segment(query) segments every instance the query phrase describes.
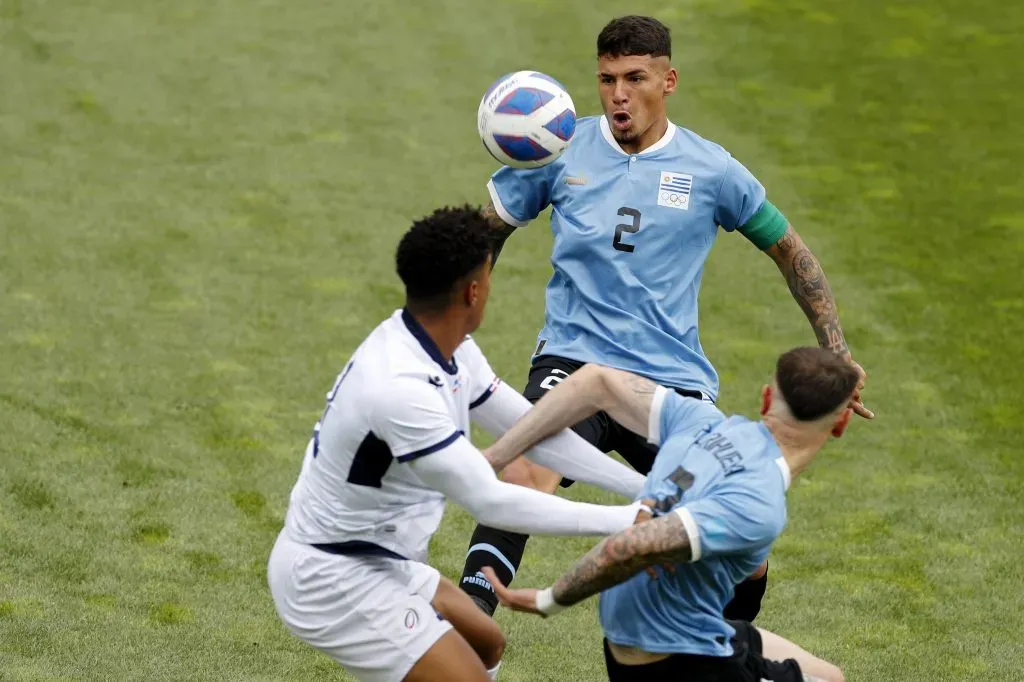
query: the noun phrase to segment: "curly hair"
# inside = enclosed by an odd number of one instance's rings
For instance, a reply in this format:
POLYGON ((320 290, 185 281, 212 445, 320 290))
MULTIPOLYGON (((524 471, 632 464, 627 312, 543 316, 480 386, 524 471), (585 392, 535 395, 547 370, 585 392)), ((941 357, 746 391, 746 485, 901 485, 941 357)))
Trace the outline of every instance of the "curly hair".
POLYGON ((396 270, 405 287, 408 305, 423 310, 439 310, 447 306, 457 283, 485 263, 491 251, 490 228, 480 209, 466 205, 458 207, 444 207, 415 222, 401 239, 396 251, 396 270))
POLYGON ((671 56, 671 40, 670 29, 653 17, 631 15, 614 19, 603 28, 597 39, 597 56, 621 57, 623 56, 648 55, 652 57, 671 56))
POLYGON ((776 367, 776 382, 791 413, 799 421, 813 421, 830 413, 850 400, 859 382, 859 374, 851 363, 829 350, 816 347, 799 347, 791 350, 779 356, 776 367))

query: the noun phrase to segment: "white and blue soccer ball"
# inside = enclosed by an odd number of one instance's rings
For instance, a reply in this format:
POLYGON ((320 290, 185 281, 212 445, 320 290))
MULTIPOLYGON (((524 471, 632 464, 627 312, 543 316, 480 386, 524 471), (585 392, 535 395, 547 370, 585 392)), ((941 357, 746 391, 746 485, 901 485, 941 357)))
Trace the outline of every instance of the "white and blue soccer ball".
POLYGON ((478 133, 488 152, 500 163, 517 168, 537 168, 548 164, 559 158, 568 146, 576 128, 576 114, 574 104, 566 89, 555 79, 536 71, 518 71, 501 77, 490 86, 481 100, 478 111, 478 133))

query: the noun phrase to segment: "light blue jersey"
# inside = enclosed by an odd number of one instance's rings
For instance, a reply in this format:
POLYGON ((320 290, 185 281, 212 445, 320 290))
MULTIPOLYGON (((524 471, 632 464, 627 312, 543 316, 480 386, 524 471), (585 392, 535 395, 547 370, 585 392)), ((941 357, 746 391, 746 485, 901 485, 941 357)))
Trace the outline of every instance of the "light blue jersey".
POLYGON ((487 185, 498 215, 509 224, 522 227, 552 205, 553 273, 546 290, 546 323, 539 335, 537 355, 551 354, 583 362, 593 362, 637 373, 666 386, 699 390, 715 400, 718 392, 718 375, 705 355, 698 337, 698 296, 704 264, 720 227, 728 231, 738 229, 763 248, 783 236, 786 220, 772 207, 772 220, 751 220, 766 204, 764 188, 747 169, 720 146, 671 123, 664 138, 639 154, 629 155, 615 142, 604 116, 580 119, 570 146, 559 160, 541 168, 528 170, 501 168, 487 185))
POLYGON ((659 513, 680 513, 689 535, 695 561, 677 566, 674 574, 659 570, 659 580, 652 580, 644 571, 600 596, 600 619, 608 641, 654 653, 682 653, 715 656, 732 655, 730 640, 735 630, 723 619, 723 610, 734 594, 734 586, 752 574, 766 560, 771 545, 787 523, 785 494, 790 475, 781 453, 764 424, 738 416, 726 418, 717 408, 703 401, 666 392, 658 422, 662 444, 642 495, 657 500, 659 513))

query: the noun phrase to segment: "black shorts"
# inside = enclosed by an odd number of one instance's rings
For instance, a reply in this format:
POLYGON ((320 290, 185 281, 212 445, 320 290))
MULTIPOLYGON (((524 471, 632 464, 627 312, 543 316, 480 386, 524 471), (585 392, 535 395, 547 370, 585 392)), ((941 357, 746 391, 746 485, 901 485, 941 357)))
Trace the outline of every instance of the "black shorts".
POLYGON ((676 654, 657 662, 643 665, 624 665, 617 662, 612 656, 606 640, 604 646, 606 666, 610 682, 763 682, 803 682, 803 675, 796 660, 774 661, 763 658, 761 635, 754 626, 744 621, 728 621, 737 631, 731 642, 734 652, 731 657, 719 657, 682 654, 676 654))
MULTIPOLYGON (((603 452, 617 451, 628 464, 641 474, 646 475, 650 472, 657 452, 657 447, 647 442, 645 438, 627 429, 611 419, 605 412, 600 412, 572 427, 582 438, 603 452)), ((586 363, 546 354, 535 359, 530 371, 527 385, 522 394, 532 403, 537 402, 544 394, 586 363)), ((688 397, 703 398, 701 392, 676 388, 675 392, 688 397)), ((566 488, 574 482, 569 479, 563 479, 561 485, 566 488)))

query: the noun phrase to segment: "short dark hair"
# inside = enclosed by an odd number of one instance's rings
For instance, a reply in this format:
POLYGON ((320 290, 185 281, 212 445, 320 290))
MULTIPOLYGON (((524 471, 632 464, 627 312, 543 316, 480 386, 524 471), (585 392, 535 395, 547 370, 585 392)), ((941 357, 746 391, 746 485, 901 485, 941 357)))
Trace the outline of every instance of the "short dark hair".
POLYGON ((648 55, 652 57, 671 56, 671 37, 669 28, 653 17, 631 15, 614 19, 603 28, 597 39, 597 56, 623 57, 621 56, 648 55))
POLYGON ((488 223, 479 208, 464 205, 459 207, 444 207, 415 222, 401 239, 396 251, 396 270, 405 287, 408 306, 422 310, 438 311, 446 307, 458 282, 485 263, 491 251, 488 223))
POLYGON ((828 414, 850 401, 859 381, 859 375, 853 364, 831 351, 817 347, 799 347, 782 354, 777 361, 775 378, 779 389, 792 415, 799 421, 812 421, 828 414))

